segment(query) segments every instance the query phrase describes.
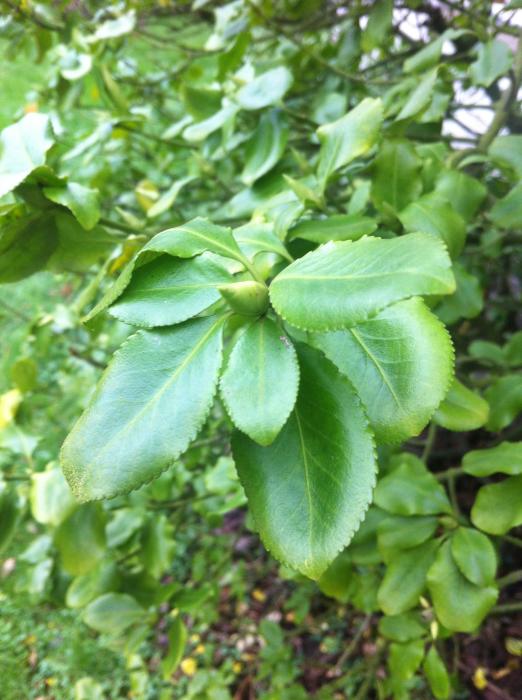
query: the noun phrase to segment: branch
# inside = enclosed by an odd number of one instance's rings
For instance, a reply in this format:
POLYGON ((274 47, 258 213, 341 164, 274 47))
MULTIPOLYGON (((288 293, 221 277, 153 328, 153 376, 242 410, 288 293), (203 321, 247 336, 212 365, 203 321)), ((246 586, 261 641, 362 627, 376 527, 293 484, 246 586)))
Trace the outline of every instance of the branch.
POLYGON ((519 34, 517 49, 512 74, 511 85, 503 92, 497 105, 493 119, 489 127, 479 140, 478 146, 480 150, 486 151, 507 120, 512 103, 516 100, 518 91, 522 82, 522 28, 519 34))

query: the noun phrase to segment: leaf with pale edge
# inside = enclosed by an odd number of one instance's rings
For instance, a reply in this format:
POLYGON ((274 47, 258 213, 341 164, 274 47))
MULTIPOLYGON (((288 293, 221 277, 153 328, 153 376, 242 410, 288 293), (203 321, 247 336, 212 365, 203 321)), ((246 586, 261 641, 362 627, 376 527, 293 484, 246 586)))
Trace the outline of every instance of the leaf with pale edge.
POLYGON ((177 259, 170 256, 163 256, 137 269, 134 274, 129 285, 117 301, 109 309, 110 314, 124 322, 148 328, 176 324, 196 315, 220 299, 219 286, 230 282, 234 279, 225 268, 204 254, 192 259, 177 259))
POLYGON ((364 238, 356 242, 347 241, 327 243, 288 266, 274 279, 270 287, 270 297, 275 310, 290 323, 300 329, 326 331, 349 327, 366 320, 393 303, 413 296, 449 294, 456 290, 449 257, 443 244, 433 236, 413 233, 393 239, 364 238))
POLYGON ((352 328, 331 333, 313 335, 312 343, 324 352, 352 382, 365 406, 373 429, 378 440, 386 442, 398 442, 420 433, 446 394, 453 372, 453 349, 449 335, 444 327, 419 298, 413 298, 387 307, 375 317, 352 328))
POLYGON ((321 145, 317 175, 319 179, 324 185, 332 173, 358 157, 366 154, 374 145, 378 138, 383 118, 382 102, 378 99, 366 98, 352 110, 336 121, 320 126, 317 132, 321 145))
POLYGON ((268 447, 260 447, 239 432, 233 437, 233 452, 240 479, 245 489, 254 518, 265 545, 277 558, 311 578, 318 579, 341 549, 347 545, 358 528, 371 499, 372 489, 375 483, 376 463, 373 441, 361 405, 350 384, 326 358, 312 348, 300 347, 298 351, 301 369, 300 389, 295 410, 274 442, 268 447))
POLYGON ((295 350, 289 339, 282 333, 274 321, 264 317, 248 326, 235 345, 231 353, 226 370, 222 375, 220 388, 227 410, 236 426, 261 445, 268 445, 274 440, 286 421, 295 404, 299 380, 299 371, 295 350))
POLYGON ((108 290, 99 302, 86 317, 84 321, 88 321, 115 302, 129 284, 135 269, 142 265, 155 259, 161 253, 180 258, 191 258, 208 251, 229 258, 242 261, 242 255, 230 228, 215 225, 205 219, 198 217, 176 228, 168 229, 157 234, 142 248, 134 259, 124 269, 117 280, 108 290))
POLYGON ((134 489, 156 477, 184 452, 201 427, 211 407, 222 359, 222 330, 225 317, 209 317, 192 320, 173 328, 137 332, 120 349, 104 374, 91 402, 65 441, 60 456, 65 475, 74 494, 82 501, 111 497, 134 489))

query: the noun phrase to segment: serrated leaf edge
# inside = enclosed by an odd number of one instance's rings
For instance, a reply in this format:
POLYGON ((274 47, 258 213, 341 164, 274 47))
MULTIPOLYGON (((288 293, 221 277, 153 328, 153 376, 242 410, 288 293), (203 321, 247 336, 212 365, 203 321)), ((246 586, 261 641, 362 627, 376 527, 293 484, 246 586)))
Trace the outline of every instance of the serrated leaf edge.
MULTIPOLYGON (((129 494, 151 483, 173 466, 182 454, 184 454, 205 423, 209 415, 216 396, 218 382, 223 360, 222 345, 221 347, 221 362, 216 372, 216 377, 212 386, 213 391, 210 396, 207 409, 202 416, 201 420, 186 442, 186 444, 176 455, 172 457, 172 460, 148 479, 129 489, 121 489, 116 491, 109 496, 100 496, 85 499, 77 495, 76 491, 71 485, 65 470, 66 466, 63 460, 63 444, 60 451, 59 462, 70 489, 76 499, 81 503, 94 502, 111 499, 120 496, 129 494)), ((120 354, 126 344, 134 337, 148 331, 140 329, 126 339, 126 340, 113 355, 113 360, 120 354)), ((216 325, 220 322, 224 324, 229 317, 229 313, 218 318, 214 325, 216 325)), ((103 376, 109 367, 107 367, 99 381, 103 381, 103 376)), ((84 410, 88 410, 89 406, 88 407, 84 410)))

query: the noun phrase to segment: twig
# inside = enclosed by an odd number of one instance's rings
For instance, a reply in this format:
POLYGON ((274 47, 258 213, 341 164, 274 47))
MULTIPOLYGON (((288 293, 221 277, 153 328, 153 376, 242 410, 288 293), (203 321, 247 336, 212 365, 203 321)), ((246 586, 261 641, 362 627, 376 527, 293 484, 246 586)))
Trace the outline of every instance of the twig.
POLYGON ((356 650, 361 638, 369 626, 372 618, 372 614, 368 614, 364 619, 362 623, 357 630, 352 640, 341 655, 332 669, 331 674, 334 676, 340 673, 344 664, 352 655, 356 650))
POLYGON ((493 119, 489 127, 479 140, 479 149, 486 151, 503 126, 508 116, 510 107, 516 99, 518 91, 522 82, 522 28, 520 31, 512 74, 511 84, 502 94, 496 107, 493 119))
POLYGON ((428 429, 427 437, 424 449, 421 457, 422 461, 427 462, 431 454, 434 444, 436 438, 437 428, 436 424, 432 422, 428 429))
POLYGON ((522 601, 517 602, 509 603, 496 606, 490 611, 490 615, 491 614, 497 615, 511 612, 522 611, 522 601))
POLYGON ((497 580, 497 585, 498 583, 499 588, 503 588, 518 582, 522 580, 522 570, 516 570, 497 580))

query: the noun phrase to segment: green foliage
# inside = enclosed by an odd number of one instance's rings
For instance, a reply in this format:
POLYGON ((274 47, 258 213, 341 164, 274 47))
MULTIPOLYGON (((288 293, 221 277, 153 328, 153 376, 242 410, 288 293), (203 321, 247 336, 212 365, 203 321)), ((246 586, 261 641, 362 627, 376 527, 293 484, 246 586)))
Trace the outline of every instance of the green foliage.
POLYGON ((413 2, 350 3, 237 0, 231 3, 124 2, 102 7, 87 0, 81 3, 8 3, 0 28, 2 96, 0 146, 0 334, 3 339, 0 358, 0 545, 11 599, 23 594, 23 605, 69 606, 100 644, 124 657, 128 676, 113 686, 89 664, 53 685, 35 673, 39 687, 11 692, 13 697, 228 699, 249 694, 267 700, 313 697, 447 698, 462 694, 467 667, 458 661, 454 633, 479 634, 489 615, 519 607, 510 597, 522 518, 520 418, 522 411, 522 341, 520 297, 522 139, 517 94, 522 83, 522 44, 508 12, 480 2, 438 13, 413 2), (480 126, 468 90, 491 112, 488 126, 480 126))

